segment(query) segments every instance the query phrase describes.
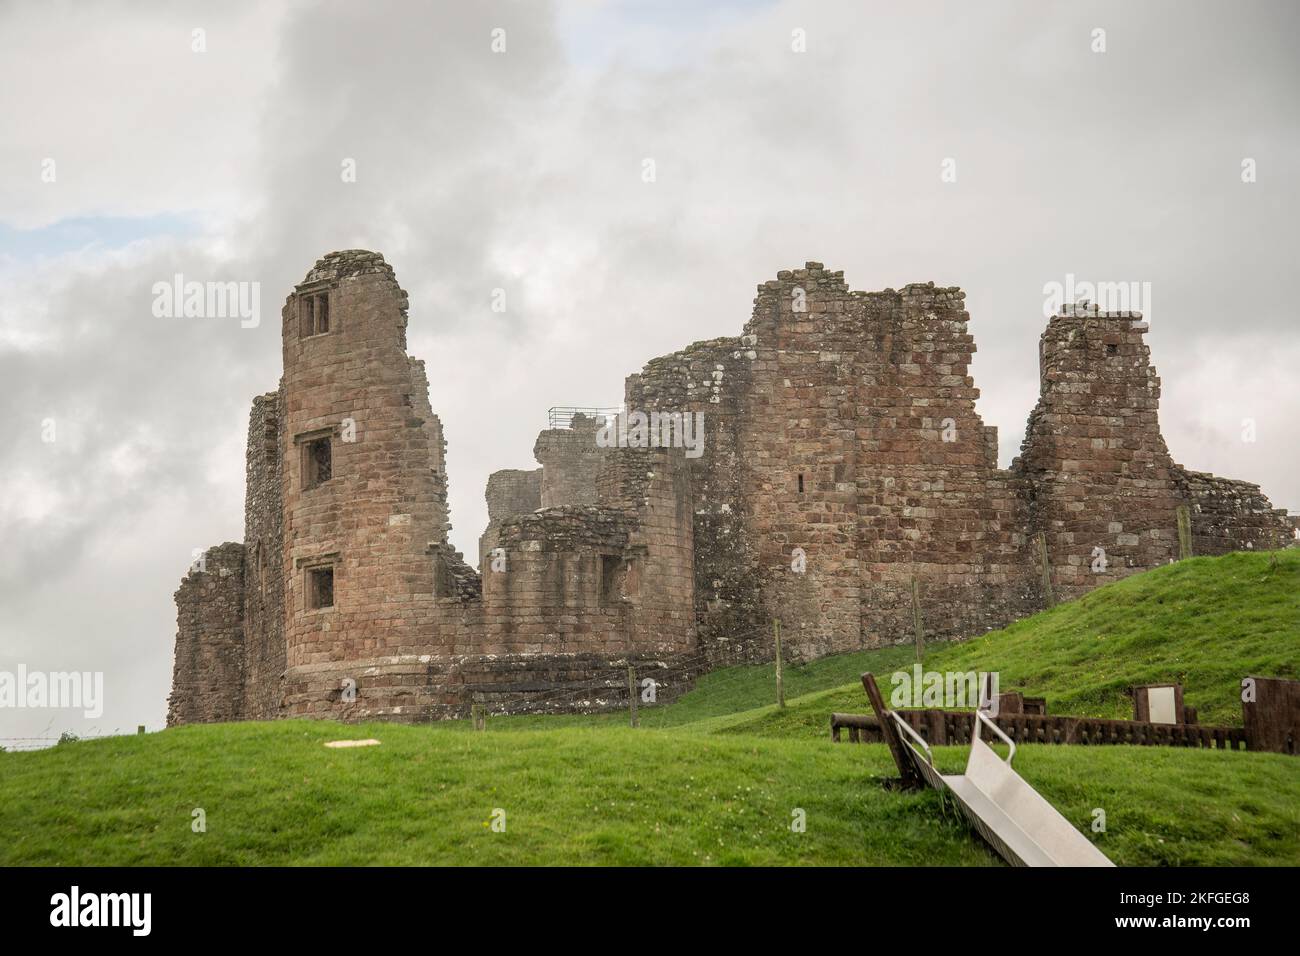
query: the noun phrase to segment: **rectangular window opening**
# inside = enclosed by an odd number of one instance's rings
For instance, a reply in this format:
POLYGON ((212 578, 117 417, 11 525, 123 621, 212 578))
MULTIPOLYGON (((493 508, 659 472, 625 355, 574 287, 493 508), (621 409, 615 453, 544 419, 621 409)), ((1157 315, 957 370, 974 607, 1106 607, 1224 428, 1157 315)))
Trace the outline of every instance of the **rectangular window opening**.
POLYGON ((314 299, 310 296, 304 296, 299 299, 300 311, 300 338, 308 337, 314 334, 314 299))
POLYGON ((601 588, 600 599, 602 604, 616 604, 621 596, 620 580, 623 560, 617 555, 601 555, 601 588))
POLYGON ((329 291, 319 293, 306 294, 299 296, 300 320, 300 339, 330 332, 329 291))
POLYGON ((803 494, 805 489, 804 484, 804 476, 802 472, 798 476, 798 493, 803 494))
POLYGON ((334 567, 322 567, 307 569, 307 606, 309 610, 332 608, 334 604, 334 567))
POLYGON ((330 480, 332 476, 332 445, 329 436, 303 443, 303 489, 310 489, 330 480))

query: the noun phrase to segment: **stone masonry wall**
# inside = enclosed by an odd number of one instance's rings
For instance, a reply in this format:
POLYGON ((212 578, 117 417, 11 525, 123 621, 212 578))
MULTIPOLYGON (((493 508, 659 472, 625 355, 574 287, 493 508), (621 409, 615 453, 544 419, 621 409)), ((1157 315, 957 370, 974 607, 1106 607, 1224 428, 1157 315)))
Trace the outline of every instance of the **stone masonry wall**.
POLYGON ((1190 503, 1193 555, 1217 555, 1239 550, 1272 549, 1286 547, 1295 540, 1294 529, 1285 509, 1273 509, 1258 485, 1175 467, 1175 481, 1183 496, 1190 503))
POLYGON ((480 574, 485 571, 484 564, 487 555, 495 548, 500 527, 504 520, 513 516, 527 514, 541 508, 541 486, 543 469, 539 468, 530 471, 516 470, 503 470, 492 473, 489 477, 485 494, 488 511, 488 525, 479 541, 479 562, 480 574))
POLYGON ((675 411, 703 415, 704 434, 703 453, 697 458, 682 458, 693 496, 694 601, 700 649, 716 665, 761 658, 773 648, 770 620, 763 608, 759 578, 756 574, 757 552, 743 490, 751 474, 740 439, 749 418, 755 353, 753 345, 738 336, 697 343, 679 352, 650 361, 641 373, 628 376, 624 399, 629 412, 675 411))
POLYGON ((244 717, 244 545, 226 542, 205 552, 202 566, 191 569, 175 593, 178 626, 172 690, 170 695, 167 722, 169 726, 185 723, 230 721, 244 717))
POLYGON ((603 423, 577 412, 573 417, 569 428, 543 430, 535 443, 534 456, 543 465, 540 494, 541 500, 540 507, 547 508, 568 505, 588 505, 596 502, 595 483, 605 450, 598 446, 596 439, 597 431, 603 423))
POLYGON ((1012 468, 1029 479, 1030 531, 1045 534, 1057 597, 1070 597, 1138 570, 1162 564, 1178 554, 1176 508, 1184 501, 1175 481, 1174 466, 1160 432, 1157 417, 1160 381, 1150 363, 1140 314, 1099 312, 1083 303, 1051 319, 1040 341, 1041 398, 1030 416, 1021 455, 1012 468))
POLYGON ((413 721, 463 715, 474 702, 505 712, 551 712, 626 706, 626 667, 660 680, 662 701, 682 691, 704 667, 773 656, 772 620, 780 620, 787 657, 799 659, 912 640, 916 608, 927 640, 974 636, 1045 607, 1036 536, 1045 541, 1051 589, 1061 599, 1178 556, 1177 509, 1189 507, 1195 554, 1286 546, 1298 526, 1251 484, 1190 471, 1172 461, 1158 427, 1159 380, 1151 366, 1140 315, 1070 304, 1050 320, 1040 342, 1041 389, 1020 454, 1010 469, 997 468, 997 432, 980 420, 968 364, 975 349, 962 290, 925 283, 870 293, 850 290, 842 275, 813 261, 758 285, 751 318, 738 336, 709 340, 653 360, 625 381, 626 412, 702 415, 704 449, 599 447, 597 422, 577 414, 569 428, 543 430, 534 448, 540 470, 496 472, 488 484, 489 519, 475 572, 449 544, 446 443, 422 363, 406 355, 406 297, 381 255, 353 249, 321 258, 286 302, 283 314, 284 374, 279 390, 255 399, 249 425, 245 541, 211 550, 206 572, 189 574, 177 592, 178 630, 169 723, 285 715, 413 721), (482 560, 499 546, 504 568, 482 560))
POLYGON ((753 317, 740 337, 706 342, 654 361, 627 382, 627 403, 631 407, 704 411, 707 449, 690 467, 696 501, 696 607, 702 644, 718 661, 772 656, 771 618, 781 618, 786 648, 807 658, 911 637, 913 580, 915 576, 927 632, 933 638, 979 633, 1037 608, 1033 577, 1023 559, 1025 510, 1016 476, 996 468, 997 430, 983 426, 973 406, 978 393, 966 372, 973 346, 960 290, 918 285, 872 294, 850 292, 841 275, 812 262, 760 286, 753 317))
POLYGON ((761 467, 761 480, 753 489, 757 511, 771 515, 766 588, 768 607, 791 610, 783 630, 801 635, 790 643, 809 657, 912 638, 912 580, 916 579, 927 637, 934 639, 979 633, 1024 613, 1026 572, 1019 558, 1019 504, 996 464, 996 430, 984 426, 973 406, 978 393, 966 371, 974 348, 960 289, 917 284, 878 293, 850 292, 841 274, 810 263, 761 285, 747 333, 755 336, 759 357, 771 366, 768 391, 750 419, 751 460, 761 467), (790 571, 790 551, 796 546, 806 551, 808 567, 802 575, 790 571))
POLYGON ((268 719, 278 715, 281 704, 286 657, 284 594, 285 590, 284 527, 283 517, 284 403, 279 391, 254 398, 250 419, 246 457, 245 531, 244 680, 243 714, 253 719, 268 719))
MULTIPOLYGON (((432 412, 423 364, 405 355, 405 297, 386 263, 375 254, 355 251, 326 256, 288 298, 284 313, 284 452, 285 622, 288 657, 282 710, 297 715, 418 720, 463 713, 493 674, 541 707, 556 691, 541 676, 583 673, 592 681, 624 677, 628 659, 659 667, 693 645, 688 489, 672 463, 638 462, 638 469, 660 468, 658 480, 640 476, 635 494, 618 491, 632 476, 598 483, 598 471, 609 456, 594 444, 596 422, 576 416, 572 428, 549 434, 551 496, 586 501, 502 521, 493 532, 507 553, 508 572, 480 577, 448 543, 446 445, 440 422, 432 412), (332 604, 315 608, 310 573, 322 567, 333 571, 332 604), (311 442, 330 441, 332 470, 327 480, 313 483, 311 442), (304 325, 304 316, 328 311, 328 329, 304 325), (640 595, 624 593, 628 579, 646 586, 640 595), (613 497, 599 501, 598 484, 613 497)), ((517 481, 510 503, 534 511, 546 495, 546 469, 517 481)))
POLYGON ((288 714, 415 721, 465 714, 472 702, 512 713, 626 707, 626 666, 661 679, 664 701, 688 686, 695 673, 688 661, 694 652, 689 494, 680 467, 666 451, 611 451, 598 484, 598 504, 544 509, 503 521, 497 540, 506 557, 505 571, 484 571, 481 594, 439 596, 431 632, 444 642, 375 658, 318 663, 299 668, 293 693, 285 700, 288 714), (339 691, 345 682, 352 685, 351 701, 339 691))
POLYGON ((299 666, 412 652, 437 644, 438 636, 430 632, 435 594, 434 563, 428 554, 429 543, 444 543, 447 524, 440 425, 428 410, 427 385, 421 367, 405 355, 406 297, 380 256, 356 253, 328 257, 317 265, 284 308, 284 387, 286 399, 286 465, 283 485, 286 520, 286 625, 290 676, 299 666), (311 292, 329 295, 331 327, 327 334, 300 335, 300 299, 311 292), (308 487, 306 444, 313 439, 331 442, 332 477, 314 487, 308 487), (307 597, 310 569, 333 569, 333 606, 314 610, 307 597))
POLYGON ((618 603, 626 610, 621 635, 611 635, 610 640, 621 645, 624 653, 684 654, 694 651, 697 645, 697 626, 693 610, 694 562, 693 492, 684 452, 674 448, 638 449, 615 449, 606 458, 597 482, 599 501, 621 509, 633 519, 624 549, 602 568, 602 586, 605 600, 618 603))

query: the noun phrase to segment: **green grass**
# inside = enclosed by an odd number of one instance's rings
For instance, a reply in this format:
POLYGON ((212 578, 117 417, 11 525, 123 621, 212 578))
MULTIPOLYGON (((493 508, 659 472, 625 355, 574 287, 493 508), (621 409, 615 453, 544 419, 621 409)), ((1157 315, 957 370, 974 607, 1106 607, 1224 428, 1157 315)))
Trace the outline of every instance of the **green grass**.
MULTIPOLYGON (((288 721, 183 727, 156 734, 77 742, 40 752, 0 754, 0 865, 75 864, 252 865, 397 864, 999 865, 939 793, 885 790, 894 769, 883 745, 832 745, 827 736, 831 710, 867 711, 857 674, 868 668, 883 676, 913 661, 909 647, 831 657, 787 672, 788 708, 774 708, 771 666, 731 668, 705 676, 679 703, 644 710, 642 729, 629 729, 624 715, 491 719, 487 733, 467 733, 467 721, 421 726, 288 721), (325 740, 373 736, 379 747, 331 750, 325 740), (206 833, 191 831, 194 809, 206 814, 206 833), (805 833, 789 828, 796 808, 806 813, 805 833), (506 811, 504 833, 489 826, 496 808, 506 811)), ((1247 672, 1294 677, 1300 657, 1300 553, 1288 552, 1272 568, 1266 554, 1200 559, 1139 575, 970 643, 929 648, 926 669, 998 669, 1004 684, 1047 696, 1051 711, 1126 717, 1131 705, 1121 691, 1130 684, 1179 679, 1204 720, 1240 721, 1236 682, 1247 672)), ((1022 746, 1015 763, 1025 778, 1120 865, 1300 865, 1300 762, 1280 755, 1159 748, 1022 746), (1106 812, 1106 832, 1093 834, 1089 826, 1098 807, 1106 812)), ((935 757, 949 771, 961 768, 965 748, 937 748, 935 757)))
POLYGON ((865 856, 879 863, 989 864, 991 855, 961 827, 945 819, 936 793, 886 795, 869 775, 885 776, 889 758, 882 748, 841 748, 614 727, 459 733, 448 728, 285 722, 184 727, 157 735, 82 742, 41 753, 7 755, 0 809, 0 864, 861 864, 865 856), (327 739, 369 736, 382 740, 381 746, 333 751, 322 746, 327 739), (195 807, 206 811, 207 833, 190 831, 195 807), (806 811, 806 833, 790 831, 795 808, 806 811), (495 808, 505 809, 505 833, 488 826, 495 808))
MULTIPOLYGON (((970 641, 929 646, 924 656, 924 669, 941 672, 997 671, 1002 692, 1015 689, 1046 698, 1049 713, 1112 718, 1132 718, 1132 698, 1125 693, 1134 685, 1177 681, 1183 685, 1185 703, 1197 708, 1200 724, 1241 725, 1240 680, 1247 675, 1300 678, 1300 550, 1292 549, 1275 554, 1241 552, 1217 558, 1196 558, 1133 576, 970 641)), ((780 712, 761 711, 731 725, 731 732, 780 736, 827 734, 830 712, 870 712, 861 685, 856 680, 780 712)), ((912 666, 915 655, 899 660, 899 647, 857 655, 863 670, 873 670, 887 699, 891 689, 890 674, 912 666)))
MULTIPOLYGON (((936 792, 898 793, 881 786, 894 771, 885 747, 610 727, 461 733, 449 728, 288 721, 187 727, 153 735, 78 742, 45 752, 3 755, 0 865, 127 865, 498 864, 995 865, 999 863, 936 792), (378 747, 331 751, 325 740, 368 736, 382 740, 378 747), (494 832, 489 824, 495 809, 505 810, 505 832, 494 832), (806 832, 789 829, 796 808, 806 811, 806 832), (196 807, 206 812, 206 833, 190 829, 196 807)), ((1016 759, 1022 774, 1085 832, 1096 807, 1106 810, 1108 831, 1094 839, 1118 864, 1300 864, 1300 787, 1293 758, 1275 755, 1151 748, 1077 748, 1021 747, 1016 759)), ((954 770, 964 758, 963 748, 939 748, 938 760, 954 770)))

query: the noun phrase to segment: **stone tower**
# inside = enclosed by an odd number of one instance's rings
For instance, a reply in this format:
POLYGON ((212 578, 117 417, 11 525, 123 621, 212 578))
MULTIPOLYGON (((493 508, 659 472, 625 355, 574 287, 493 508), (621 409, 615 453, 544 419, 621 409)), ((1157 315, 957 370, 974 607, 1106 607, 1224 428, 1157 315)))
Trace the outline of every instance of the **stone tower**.
POLYGON ((354 251, 332 254, 321 261, 287 299, 283 312, 283 340, 285 424, 282 448, 286 553, 286 634, 290 675, 308 672, 317 665, 387 655, 438 641, 429 628, 435 588, 430 546, 446 543, 447 513, 441 424, 429 407, 423 364, 406 356, 407 299, 386 263, 377 254, 354 251))
POLYGON ((287 298, 282 313, 283 376, 278 391, 256 398, 250 418, 244 543, 214 548, 177 591, 178 635, 170 723, 301 715, 420 721, 464 713, 475 700, 515 711, 614 706, 627 699, 627 665, 639 664, 660 677, 662 696, 669 698, 690 680, 685 661, 694 645, 692 524, 688 481, 675 449, 596 449, 594 429, 556 439, 582 445, 519 482, 494 481, 504 505, 493 510, 483 545, 506 553, 486 583, 449 544, 444 431, 431 406, 424 364, 406 354, 407 298, 382 255, 353 249, 322 257, 287 298))
POLYGON ((1159 386, 1138 316, 1070 304, 1050 321, 1040 343, 1041 388, 1020 455, 1008 470, 997 467, 997 430, 982 423, 968 366, 975 347, 962 290, 922 282, 880 292, 852 291, 841 274, 813 261, 761 284, 742 334, 700 342, 653 360, 626 380, 621 420, 698 421, 702 445, 610 445, 596 417, 574 415, 569 427, 543 430, 533 450, 541 469, 499 471, 487 481, 489 523, 479 543, 481 575, 448 545, 446 448, 422 363, 406 355, 407 298, 380 254, 352 249, 322 257, 287 299, 282 315, 284 375, 278 390, 255 398, 249 423, 245 540, 208 551, 180 586, 171 723, 292 716, 418 721, 465 714, 474 702, 502 712, 552 712, 626 706, 629 666, 656 680, 658 701, 668 700, 708 666, 772 657, 774 620, 780 621, 786 653, 803 658, 912 640, 918 620, 928 640, 973 636, 1039 610, 1053 596, 1066 597, 1178 556, 1180 510, 1186 507, 1195 554, 1286 546, 1294 524, 1252 484, 1187 470, 1172 460, 1158 423, 1159 386))
POLYGON ((1030 417, 1018 466, 1030 480, 1028 495, 1030 530, 1045 534, 1055 590, 1063 596, 1072 596, 1133 569, 1158 565, 1178 556, 1176 508, 1185 503, 1176 479, 1176 468, 1158 426, 1160 382, 1143 338, 1147 329, 1139 312, 1101 312, 1085 303, 1063 307, 1050 321, 1040 340, 1040 398, 1030 417))

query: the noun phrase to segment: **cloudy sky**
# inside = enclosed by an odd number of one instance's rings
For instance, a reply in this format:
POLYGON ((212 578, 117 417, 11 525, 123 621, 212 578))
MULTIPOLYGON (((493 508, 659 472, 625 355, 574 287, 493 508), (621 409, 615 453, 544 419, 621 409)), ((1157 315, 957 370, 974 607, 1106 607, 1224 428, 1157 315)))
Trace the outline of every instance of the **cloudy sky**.
POLYGON ((162 726, 176 626, 172 595, 196 548, 242 538, 245 428, 252 396, 275 388, 280 374, 279 305, 316 259, 330 250, 359 247, 382 251, 411 295, 409 349, 428 363, 432 403, 446 427, 454 544, 471 556, 487 518, 482 489, 491 470, 535 467, 530 449, 550 405, 617 405, 625 374, 692 341, 740 332, 759 282, 815 258, 867 291, 927 280, 967 290, 984 421, 999 427, 1003 465, 1015 455, 1037 390, 1036 349, 1049 282, 1145 282, 1152 354, 1163 379, 1162 424, 1174 458, 1190 467, 1260 482, 1276 506, 1300 510, 1296 223, 1300 218, 1298 7, 1289 3, 996 3, 726 2, 224 3, 0 4, 0 669, 104 671, 106 703, 98 721, 67 711, 0 710, 0 738, 162 726), (152 286, 179 273, 192 280, 260 282, 262 322, 154 317, 152 286), (493 289, 505 289, 507 311, 492 311, 493 289), (1241 440, 1248 417, 1258 440, 1241 440))

